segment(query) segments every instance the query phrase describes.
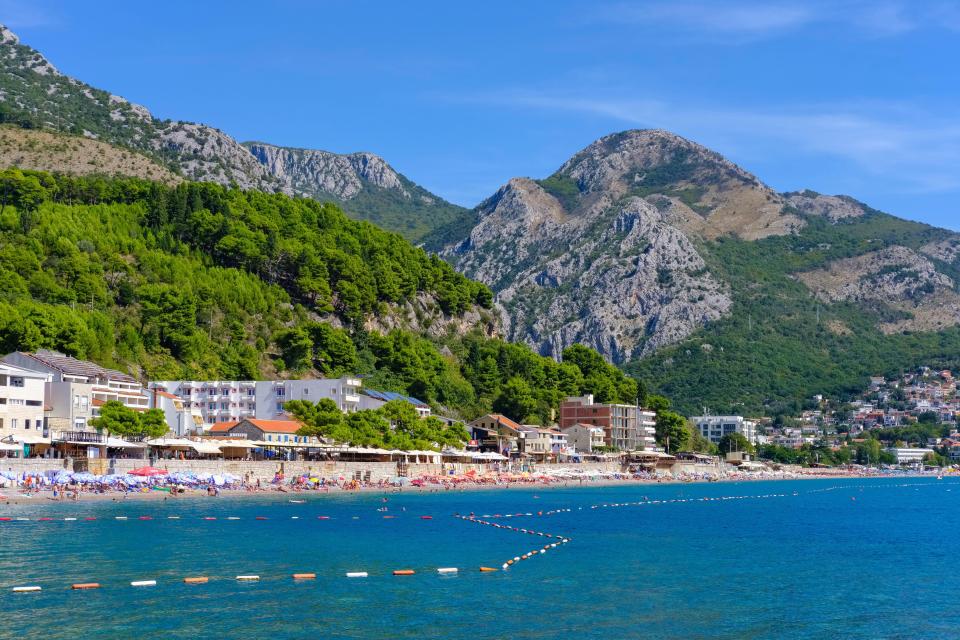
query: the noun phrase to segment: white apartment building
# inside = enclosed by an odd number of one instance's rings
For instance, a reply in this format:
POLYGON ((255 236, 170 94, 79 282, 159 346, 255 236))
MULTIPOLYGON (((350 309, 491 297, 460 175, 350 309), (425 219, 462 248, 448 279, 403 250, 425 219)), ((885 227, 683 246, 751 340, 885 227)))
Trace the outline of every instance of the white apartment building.
MULTIPOLYGON (((359 378, 348 376, 337 379, 260 381, 159 381, 150 383, 150 389, 163 392, 183 401, 183 410, 198 416, 204 427, 208 428, 216 423, 237 422, 247 418, 266 420, 282 419, 286 417, 285 403, 295 399, 317 403, 322 398, 332 399, 341 411, 350 412, 360 409, 360 388, 362 383, 359 378)), ((164 409, 169 424, 176 419, 168 413, 171 407, 157 406, 164 409)))
POLYGON ((149 390, 151 401, 150 408, 160 409, 164 414, 169 430, 178 436, 197 434, 203 432, 203 418, 201 410, 191 402, 157 388, 152 388, 149 390))
POLYGON ((604 446, 604 432, 603 428, 586 424, 577 423, 561 429, 566 435, 569 447, 577 453, 584 454, 592 454, 596 448, 604 446))
POLYGON ((927 448, 886 448, 888 452, 894 455, 897 464, 914 464, 921 463, 926 456, 935 453, 933 449, 927 448))
POLYGON ((44 434, 44 400, 45 386, 50 377, 48 374, 35 372, 6 364, 0 363, 0 440, 11 442, 33 442, 44 434))
POLYGON ((149 398, 141 384, 133 377, 122 372, 105 368, 92 362, 80 360, 64 354, 47 350, 32 352, 14 352, 3 357, 2 361, 10 365, 49 376, 44 399, 47 432, 55 439, 71 432, 90 432, 95 430, 88 424, 90 419, 98 415, 100 406, 109 401, 117 401, 134 410, 143 411, 149 408, 149 398))
POLYGON ((756 423, 741 416, 701 416, 691 418, 701 435, 716 444, 726 435, 733 433, 740 433, 751 443, 756 444, 756 423))

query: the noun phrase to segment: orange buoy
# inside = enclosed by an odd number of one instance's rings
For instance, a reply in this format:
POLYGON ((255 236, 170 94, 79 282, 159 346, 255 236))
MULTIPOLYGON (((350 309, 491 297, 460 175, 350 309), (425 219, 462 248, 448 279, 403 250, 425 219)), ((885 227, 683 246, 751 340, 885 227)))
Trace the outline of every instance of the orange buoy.
POLYGON ((398 576, 414 575, 416 571, 407 569, 405 570, 397 570, 393 571, 393 575, 398 576))
POLYGON ((316 573, 295 573, 291 576, 296 580, 307 580, 316 579, 316 573))
POLYGON ((100 588, 101 585, 98 583, 77 583, 72 585, 72 590, 80 590, 95 589, 100 588))
POLYGON ((431 520, 434 518, 431 516, 425 515, 420 517, 423 520, 431 520))
POLYGON ((496 568, 481 566, 479 570, 481 571, 479 572, 496 572, 497 570, 496 568))
POLYGON ((208 582, 209 578, 204 576, 198 577, 188 577, 184 578, 183 582, 187 584, 204 584, 208 582))

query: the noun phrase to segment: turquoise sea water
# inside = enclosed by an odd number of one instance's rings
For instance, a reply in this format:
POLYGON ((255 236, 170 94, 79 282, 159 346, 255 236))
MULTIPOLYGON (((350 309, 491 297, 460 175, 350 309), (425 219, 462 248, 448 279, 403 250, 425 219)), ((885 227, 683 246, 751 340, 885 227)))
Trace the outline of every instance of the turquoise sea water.
POLYGON ((952 552, 960 524, 960 481, 951 478, 801 481, 537 490, 531 489, 390 496, 385 520, 379 496, 307 496, 307 504, 290 504, 285 497, 112 503, 0 505, 0 517, 79 517, 78 521, 0 522, 0 637, 7 638, 683 638, 960 638, 960 615, 953 604, 959 583, 952 552), (571 543, 497 573, 478 573, 479 565, 494 566, 552 540, 458 520, 452 513, 490 514, 545 511, 571 508, 561 514, 496 521, 571 537, 571 543), (591 509, 592 505, 641 501, 685 499, 689 501, 591 509), (70 583, 101 582, 99 591, 70 591, 70 583), (787 495, 783 497, 701 501, 699 497, 787 495), (183 576, 209 575, 207 585, 184 585, 183 576), (42 585, 41 593, 13 594, 12 586, 42 585), (293 572, 316 572, 316 581, 293 582, 293 572), (129 581, 157 579, 156 587, 132 588, 129 581), (259 583, 237 583, 238 574, 259 574, 259 583), (437 567, 459 567, 457 576, 437 576, 437 567), (346 571, 369 571, 367 579, 345 579, 346 571), (416 569, 415 576, 394 577, 392 569, 416 569))

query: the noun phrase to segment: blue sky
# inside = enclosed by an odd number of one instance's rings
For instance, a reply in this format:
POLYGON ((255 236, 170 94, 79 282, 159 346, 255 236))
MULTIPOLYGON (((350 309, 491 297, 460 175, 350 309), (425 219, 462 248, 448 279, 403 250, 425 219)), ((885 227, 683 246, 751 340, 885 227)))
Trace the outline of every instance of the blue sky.
POLYGON ((211 123, 239 139, 344 152, 366 150, 379 153, 408 177, 454 202, 472 207, 512 176, 546 177, 574 152, 606 133, 640 126, 666 128, 717 150, 781 191, 809 188, 826 193, 847 193, 890 213, 960 230, 960 73, 960 2, 757 1, 549 2, 241 2, 0 0, 0 18, 66 73, 150 107, 157 116, 211 123))

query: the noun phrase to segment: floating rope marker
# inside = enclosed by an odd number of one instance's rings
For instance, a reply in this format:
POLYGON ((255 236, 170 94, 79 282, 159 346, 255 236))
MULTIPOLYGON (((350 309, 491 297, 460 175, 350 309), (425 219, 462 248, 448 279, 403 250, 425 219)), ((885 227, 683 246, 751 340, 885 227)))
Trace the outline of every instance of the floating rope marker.
POLYGON ((65 516, 64 521, 75 521, 78 519, 75 517, 66 517, 65 516))
POLYGON ((398 576, 403 576, 414 575, 416 571, 408 569, 403 569, 405 570, 397 570, 393 571, 393 575, 398 576))
POLYGON ((294 573, 292 576, 294 580, 311 580, 316 579, 316 573, 294 573))
POLYGON ((259 581, 261 576, 257 575, 239 575, 234 578, 238 581, 259 581))
POLYGON ((183 582, 187 584, 205 584, 209 581, 209 577, 204 577, 187 577, 183 579, 183 582))
POLYGON ((368 577, 368 573, 366 572, 347 572, 345 577, 352 578, 364 578, 368 577))
POLYGON ((43 589, 39 586, 22 586, 18 587, 15 587, 11 590, 16 593, 37 592, 41 591, 43 589))
POLYGON ((70 587, 74 590, 85 590, 96 589, 100 588, 100 583, 75 583, 70 587))
MULTIPOLYGON (((481 566, 479 570, 481 571, 479 572, 496 572, 497 570, 496 568, 481 566)), ((505 563, 504 568, 508 567, 505 563)))
POLYGON ((133 581, 129 584, 134 587, 155 586, 157 584, 156 580, 142 580, 140 581, 133 581))
POLYGON ((458 573, 458 568, 438 568, 437 571, 440 574, 454 574, 458 573))

